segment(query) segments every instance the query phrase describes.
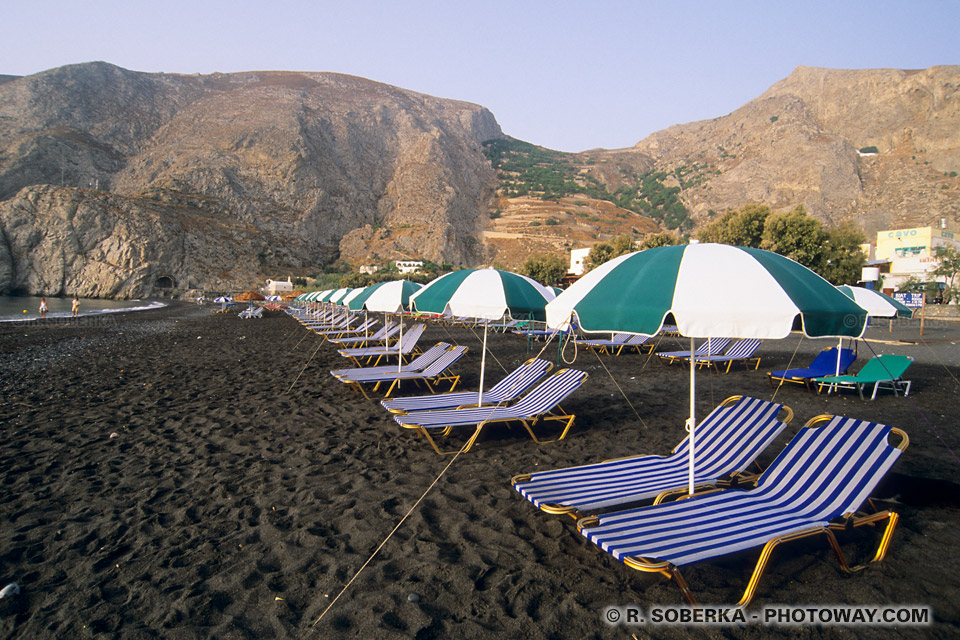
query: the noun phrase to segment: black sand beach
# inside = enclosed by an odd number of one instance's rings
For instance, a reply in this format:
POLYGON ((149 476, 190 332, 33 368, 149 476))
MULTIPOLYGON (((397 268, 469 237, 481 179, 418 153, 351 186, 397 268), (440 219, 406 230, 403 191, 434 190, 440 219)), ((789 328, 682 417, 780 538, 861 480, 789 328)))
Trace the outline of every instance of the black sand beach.
MULTIPOLYGON (((960 558, 957 553, 960 498, 960 323, 930 323, 923 344, 897 342, 919 339, 918 322, 902 323, 891 333, 883 322, 867 332, 874 351, 914 355, 912 395, 861 401, 854 393, 821 397, 794 386, 780 388, 775 399, 792 407, 797 417, 761 461, 767 463, 804 422, 817 414, 832 413, 884 422, 908 431, 912 444, 875 495, 902 515, 888 559, 852 576, 843 575, 824 539, 814 538, 782 546, 775 554, 752 605, 921 605, 933 608, 931 627, 608 627, 600 615, 608 605, 682 605, 676 585, 626 568, 577 534, 572 519, 541 514, 508 485, 513 474, 641 453, 665 454, 682 439, 689 373, 636 354, 613 357, 580 352, 573 366, 588 371, 591 377, 563 406, 578 416, 567 440, 539 447, 520 429, 492 428, 469 453, 461 455, 318 625, 312 624, 450 461, 395 424, 378 404, 366 401, 326 374, 345 362, 291 319, 281 312, 267 312, 261 321, 212 314, 208 308, 176 304, 162 310, 117 314, 108 321, 0 326, 0 481, 0 587, 16 581, 22 593, 0 600, 0 638, 573 638, 788 637, 815 638, 957 637, 960 620, 960 558)), ((698 374, 698 410, 701 417, 730 394, 772 398, 764 371, 810 361, 827 343, 794 337, 763 343, 761 370, 698 374)), ((754 550, 690 567, 684 574, 702 603, 736 602, 758 555, 754 550)), ((480 341, 472 331, 430 325, 423 340, 465 343, 471 351, 457 366, 467 390, 478 385, 480 341)), ((508 371, 530 356, 522 337, 496 335, 491 341, 492 354, 508 371)), ((873 529, 840 536, 846 553, 861 557, 873 550, 880 533, 873 529)), ((497 362, 488 359, 488 381, 503 376, 497 362)), ((860 363, 872 354, 862 345, 860 363)))

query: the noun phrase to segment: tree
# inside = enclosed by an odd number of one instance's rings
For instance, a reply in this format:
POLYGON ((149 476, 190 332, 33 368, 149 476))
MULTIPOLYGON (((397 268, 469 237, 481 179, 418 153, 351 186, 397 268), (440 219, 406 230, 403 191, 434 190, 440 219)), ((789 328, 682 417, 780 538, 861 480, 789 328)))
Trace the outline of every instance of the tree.
POLYGON ((679 244, 676 234, 671 233, 662 232, 660 233, 646 235, 640 246, 640 250, 644 250, 664 246, 669 246, 679 244))
POLYGON ((943 302, 946 303, 960 294, 956 280, 959 273, 960 275, 960 252, 952 248, 940 246, 936 248, 935 255, 940 261, 939 265, 931 272, 936 276, 942 276, 946 278, 946 288, 943 294, 943 302))
POLYGON ((860 247, 868 240, 862 231, 855 223, 847 221, 829 230, 823 248, 822 263, 817 270, 823 277, 835 285, 856 283, 861 279, 862 270, 866 263, 866 256, 860 247))
POLYGON ((701 242, 712 242, 737 246, 757 248, 761 247, 765 225, 768 218, 772 213, 769 207, 762 205, 748 204, 738 211, 734 210, 728 211, 718 220, 703 227, 697 235, 701 242))
POLYGON ((806 213, 805 208, 801 205, 790 212, 770 215, 765 220, 761 248, 790 258, 812 270, 820 272, 825 261, 824 248, 828 235, 820 222, 806 213))
POLYGON ((628 234, 615 237, 608 242, 599 242, 593 245, 586 261, 587 270, 592 269, 616 257, 630 252, 635 250, 633 240, 628 234))
POLYGON ((524 263, 519 272, 545 285, 556 285, 563 279, 567 272, 568 266, 564 259, 555 254, 543 254, 529 257, 524 263))

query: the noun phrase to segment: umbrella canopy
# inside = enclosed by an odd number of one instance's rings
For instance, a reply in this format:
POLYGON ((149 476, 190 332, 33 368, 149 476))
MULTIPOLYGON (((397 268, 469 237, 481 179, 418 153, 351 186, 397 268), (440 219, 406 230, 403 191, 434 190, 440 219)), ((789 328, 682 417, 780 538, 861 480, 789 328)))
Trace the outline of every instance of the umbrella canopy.
POLYGON ((456 316, 481 318, 494 320, 509 315, 516 318, 531 318, 544 321, 546 304, 555 297, 552 291, 528 277, 514 273, 490 268, 463 270, 446 274, 432 281, 411 297, 411 305, 418 312, 449 314, 456 316))
POLYGON ((319 302, 325 302, 329 301, 329 298, 338 290, 329 289, 331 290, 325 290, 319 293, 318 297, 315 300, 319 302))
POLYGON ((227 296, 220 296, 214 299, 215 304, 216 303, 227 303, 232 301, 232 298, 231 298, 227 296))
POLYGON ((552 328, 563 328, 574 316, 585 332, 617 331, 652 335, 657 333, 671 314, 681 335, 688 337, 784 338, 794 329, 800 329, 809 337, 861 337, 866 325, 866 312, 819 275, 788 258, 764 250, 716 244, 693 244, 655 248, 620 256, 587 273, 547 306, 547 324, 552 328))
POLYGON ((335 291, 328 297, 327 301, 338 305, 343 298, 353 290, 350 288, 342 288, 335 291))
POLYGON ((270 295, 265 297, 266 302, 267 301, 276 302, 282 301, 284 299, 279 295, 270 295))
MULTIPOLYGON (((528 277, 510 272, 493 269, 474 269, 453 272, 435 279, 410 298, 411 305, 416 311, 495 320, 506 316, 544 320, 546 304, 555 297, 553 292, 528 277)), ((482 405, 487 337, 487 326, 485 322, 478 400, 478 406, 482 405)))
MULTIPOLYGON (((655 248, 618 257, 587 273, 547 306, 547 326, 564 329, 575 318, 583 330, 593 332, 618 331, 654 335, 670 319, 682 335, 690 338, 690 351, 693 355, 695 338, 727 337, 736 338, 782 338, 799 328, 809 337, 861 337, 866 327, 867 312, 816 273, 789 259, 769 251, 716 244, 691 244, 655 248)), ((695 436, 695 365, 691 354, 688 431, 689 435, 689 492, 694 492, 695 436)))
POLYGON ((340 300, 340 304, 344 306, 349 306, 349 304, 352 300, 365 291, 367 287, 362 287, 353 289, 346 295, 340 300))
POLYGON ((860 306, 865 309, 870 317, 901 318, 912 318, 913 310, 895 299, 880 292, 860 287, 842 285, 837 288, 845 295, 856 302, 860 306))
POLYGON ((412 295, 423 288, 423 285, 403 280, 395 280, 375 284, 365 288, 362 293, 350 300, 348 305, 351 310, 359 310, 365 308, 370 311, 392 313, 396 313, 409 308, 409 300, 412 295))
POLYGON ((292 300, 299 300, 300 296, 304 295, 304 292, 300 290, 296 290, 282 294, 282 299, 287 301, 292 300))

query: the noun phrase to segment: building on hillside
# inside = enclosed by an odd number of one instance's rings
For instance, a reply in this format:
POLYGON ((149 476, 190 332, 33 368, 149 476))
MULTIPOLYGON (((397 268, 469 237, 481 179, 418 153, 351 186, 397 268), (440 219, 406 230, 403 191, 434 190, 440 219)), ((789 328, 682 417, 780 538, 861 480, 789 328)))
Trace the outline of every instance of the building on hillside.
POLYGON ((950 228, 946 219, 942 219, 939 226, 886 230, 877 232, 877 242, 870 263, 879 267, 884 275, 882 288, 885 293, 891 293, 905 280, 914 277, 922 282, 945 281, 944 277, 933 276, 931 272, 938 266, 939 261, 935 256, 938 247, 945 247, 960 251, 960 231, 950 228))
POLYGON ((267 295, 281 295, 284 293, 291 292, 293 288, 292 278, 288 277, 288 279, 283 281, 267 279, 266 284, 266 291, 267 295))
POLYGON ((359 267, 359 273, 364 274, 368 274, 368 275, 376 273, 380 269, 380 265, 363 265, 359 267))
POLYGON ((572 249, 570 256, 570 264, 569 273, 578 276, 585 274, 585 262, 592 248, 582 248, 580 249, 572 249))
POLYGON ((401 274, 414 273, 418 272, 424 265, 423 261, 407 260, 398 260, 394 262, 396 267, 401 274))

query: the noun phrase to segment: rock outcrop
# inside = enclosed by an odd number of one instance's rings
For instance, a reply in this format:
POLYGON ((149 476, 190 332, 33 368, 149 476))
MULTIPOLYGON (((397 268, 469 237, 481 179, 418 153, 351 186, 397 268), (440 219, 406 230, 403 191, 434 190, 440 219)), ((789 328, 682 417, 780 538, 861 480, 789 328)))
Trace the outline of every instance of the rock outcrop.
MULTIPOLYGON (((420 237, 410 254, 439 262, 474 263, 479 259, 477 237, 495 186, 495 175, 479 148, 482 141, 503 135, 490 111, 476 105, 440 99, 349 76, 325 73, 263 72, 201 76, 137 73, 100 62, 66 67, 0 83, 0 211, 0 232, 6 240, 0 256, 0 291, 22 290, 34 293, 127 296, 150 295, 156 273, 175 273, 201 288, 244 287, 261 276, 291 267, 314 267, 340 257, 348 261, 367 257, 371 247, 357 245, 370 228, 416 227, 420 237), (57 241, 68 241, 70 222, 79 220, 108 235, 91 242, 115 247, 105 262, 78 254, 55 258, 57 241), (125 223, 108 233, 117 210, 125 211, 125 223), (192 243, 191 254, 173 249, 192 243)), ((92 244, 69 244, 70 248, 89 250, 92 244)))

